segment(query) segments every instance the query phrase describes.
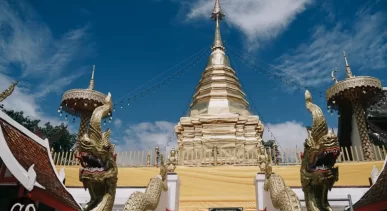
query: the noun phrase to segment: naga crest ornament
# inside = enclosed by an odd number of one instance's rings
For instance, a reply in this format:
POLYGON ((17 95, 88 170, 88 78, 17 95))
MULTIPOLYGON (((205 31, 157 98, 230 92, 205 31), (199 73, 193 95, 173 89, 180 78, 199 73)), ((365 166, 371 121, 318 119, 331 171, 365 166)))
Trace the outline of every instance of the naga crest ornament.
POLYGON ((338 179, 338 168, 334 166, 336 162, 337 158, 340 154, 340 148, 337 136, 335 135, 333 130, 329 131, 326 120, 322 111, 321 108, 314 104, 310 92, 306 90, 305 95, 305 99, 306 107, 312 116, 312 127, 307 127, 308 137, 305 141, 304 146, 304 151, 301 163, 300 173, 302 188, 304 193, 306 206, 308 211, 319 211, 332 210, 327 200, 328 191, 332 189, 333 185, 338 179))

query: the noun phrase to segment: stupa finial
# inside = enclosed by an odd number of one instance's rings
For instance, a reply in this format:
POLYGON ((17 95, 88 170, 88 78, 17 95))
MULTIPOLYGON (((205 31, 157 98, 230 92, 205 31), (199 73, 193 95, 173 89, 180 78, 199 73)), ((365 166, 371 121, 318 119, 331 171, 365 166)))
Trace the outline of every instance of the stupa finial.
POLYGON ((334 75, 335 72, 337 72, 337 66, 333 71, 332 69, 331 75, 332 81, 335 81, 333 82, 338 83, 339 82, 334 75))
POLYGON ((344 51, 343 50, 344 60, 345 58, 346 70, 346 74, 347 78, 351 78, 353 77, 349 64, 346 56, 346 52, 344 51))
POLYGON ((210 18, 216 21, 216 25, 214 43, 212 49, 214 51, 217 49, 224 50, 223 42, 222 41, 220 31, 220 21, 224 19, 225 16, 221 10, 220 1, 221 0, 216 0, 215 3, 215 5, 213 11, 210 18))
POLYGON ((91 78, 88 89, 91 90, 95 89, 94 88, 94 77, 95 69, 95 65, 93 65, 92 75, 91 78))

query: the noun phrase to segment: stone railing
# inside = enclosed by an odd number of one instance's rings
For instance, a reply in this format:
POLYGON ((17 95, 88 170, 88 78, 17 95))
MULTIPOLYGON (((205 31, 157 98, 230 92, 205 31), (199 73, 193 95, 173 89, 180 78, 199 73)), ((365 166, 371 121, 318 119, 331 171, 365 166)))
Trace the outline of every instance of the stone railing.
MULTIPOLYGON (((233 152, 230 150, 220 150, 215 158, 212 152, 197 152, 193 151, 180 153, 179 158, 179 165, 184 166, 202 166, 225 165, 241 165, 243 166, 256 165, 256 161, 257 153, 255 152, 246 153, 245 155, 237 156, 238 153, 233 152)), ((156 162, 155 153, 151 151, 125 151, 123 152, 117 152, 117 163, 119 167, 138 167, 155 166, 156 162), (149 162, 147 162, 147 157, 149 158, 149 162)), ((276 154, 273 150, 267 149, 266 153, 271 156, 271 163, 274 165, 297 165, 301 163, 300 155, 303 149, 297 148, 282 148, 276 154)), ((338 158, 337 162, 360 162, 364 161, 364 156, 360 146, 353 146, 349 147, 342 147, 341 149, 342 153, 338 158)), ((56 152, 52 154, 55 165, 59 165, 72 166, 79 165, 79 161, 74 158, 74 152, 56 152)), ((387 155, 386 148, 372 145, 374 156, 373 161, 383 161, 387 155)), ((164 158, 166 159, 168 155, 164 154, 164 158)))

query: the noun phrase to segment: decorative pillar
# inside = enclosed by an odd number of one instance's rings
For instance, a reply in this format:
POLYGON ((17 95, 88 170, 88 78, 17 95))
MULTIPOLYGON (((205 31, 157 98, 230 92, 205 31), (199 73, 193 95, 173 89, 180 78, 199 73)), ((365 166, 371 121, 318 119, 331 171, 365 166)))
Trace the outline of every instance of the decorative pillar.
POLYGON ((214 161, 214 166, 217 166, 217 159, 218 151, 217 146, 213 146, 212 155, 213 153, 214 161))
MULTIPOLYGON (((376 78, 368 76, 355 76, 353 75, 347 59, 346 53, 343 51, 344 57, 346 74, 346 78, 340 82, 334 77, 334 73, 338 70, 333 70, 331 73, 332 80, 336 83, 327 89, 326 94, 327 104, 330 111, 335 110, 339 111, 345 109, 346 109, 348 101, 350 101, 352 105, 352 113, 356 122, 358 128, 359 138, 363 149, 364 159, 367 160, 373 160, 373 152, 371 143, 368 136, 367 129, 366 121, 364 113, 363 107, 370 102, 374 98, 376 94, 382 90, 382 84, 380 80, 376 78)), ((351 137, 352 147, 354 143, 353 136, 351 137)), ((350 122, 346 122, 345 124, 350 124, 350 122)))
POLYGON ((273 152, 274 158, 273 163, 276 167, 278 164, 278 147, 274 142, 273 147, 273 152))
POLYGON ((155 166, 158 168, 160 158, 160 154, 159 147, 156 147, 155 150, 155 166))
POLYGON ((88 126, 89 126, 89 122, 91 117, 91 113, 87 112, 88 113, 84 112, 86 113, 82 113, 81 116, 80 124, 78 134, 78 140, 77 140, 78 142, 83 135, 84 137, 84 134, 86 134, 88 126))
POLYGON ((353 109, 353 113, 355 116, 356 121, 358 128, 359 133, 362 146, 364 155, 364 159, 369 161, 374 159, 373 158, 373 152, 371 143, 369 139, 367 127, 363 108, 361 103, 357 101, 353 101, 352 104, 353 109))
POLYGON ((168 173, 168 180, 167 178, 168 186, 168 193, 169 203, 167 209, 167 210, 174 211, 178 211, 179 209, 180 188, 180 181, 178 175, 175 173, 168 173))

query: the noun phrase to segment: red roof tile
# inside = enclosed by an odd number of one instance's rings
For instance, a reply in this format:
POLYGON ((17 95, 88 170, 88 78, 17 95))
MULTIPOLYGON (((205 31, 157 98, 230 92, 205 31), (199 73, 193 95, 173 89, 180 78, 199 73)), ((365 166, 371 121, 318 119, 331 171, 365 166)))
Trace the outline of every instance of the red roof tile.
POLYGON ((5 120, 0 119, 1 126, 4 136, 5 140, 14 156, 21 166, 27 171, 29 167, 33 164, 35 164, 34 169, 37 175, 36 181, 44 187, 45 187, 45 192, 72 208, 80 210, 79 206, 71 195, 58 179, 49 159, 47 149, 11 125, 4 121, 5 120))
POLYGON ((355 203, 353 207, 354 209, 367 206, 376 203, 387 200, 387 168, 385 167, 380 174, 377 180, 373 186, 364 194, 360 200, 355 203))

